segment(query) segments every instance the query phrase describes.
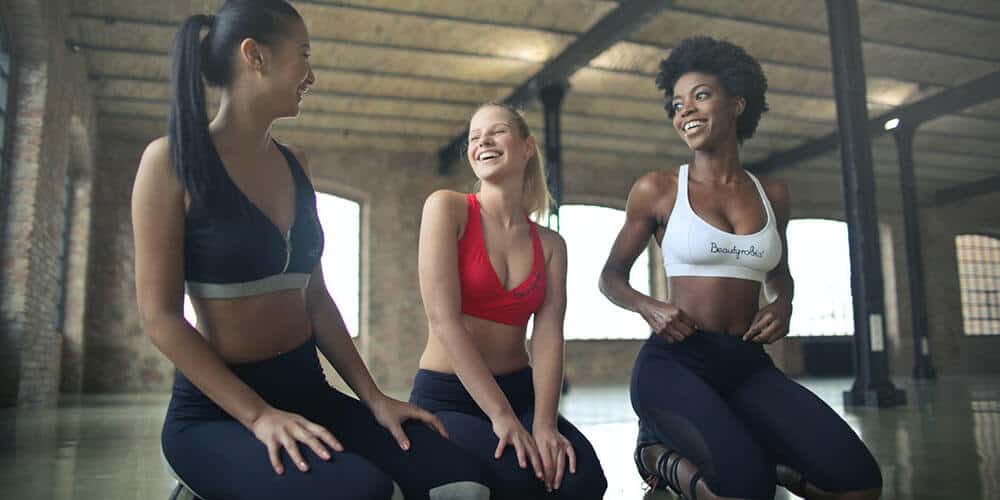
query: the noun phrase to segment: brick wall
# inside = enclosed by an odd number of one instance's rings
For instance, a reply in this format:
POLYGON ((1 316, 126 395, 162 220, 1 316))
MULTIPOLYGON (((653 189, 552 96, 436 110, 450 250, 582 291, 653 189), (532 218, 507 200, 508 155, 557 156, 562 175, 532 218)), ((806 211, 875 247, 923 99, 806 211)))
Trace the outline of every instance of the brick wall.
MULTIPOLYGON (((52 404, 62 392, 164 391, 170 386, 172 367, 141 332, 135 302, 129 198, 138 158, 149 138, 130 140, 113 133, 99 134, 100 122, 82 57, 65 49, 69 0, 0 0, 0 10, 9 29, 16 58, 12 92, 11 159, 2 177, 0 219, 0 404, 52 404), (64 327, 56 332, 62 231, 68 221, 70 233, 64 327), (73 179, 71 219, 64 221, 64 178, 73 179)), ((311 161, 318 189, 361 200, 363 209, 362 334, 357 342, 379 384, 396 393, 408 388, 427 334, 416 269, 420 211, 425 196, 438 188, 469 189, 472 180, 467 168, 448 178, 438 177, 435 156, 378 152, 311 152, 311 161)), ((987 196, 945 207, 927 207, 921 210, 932 356, 940 374, 1000 370, 1000 338, 971 338, 963 336, 953 236, 964 233, 1000 231, 994 208, 1000 196, 987 196)), ((877 187, 884 260, 889 354, 894 375, 909 376, 913 360, 908 292, 909 282, 897 187, 884 182, 877 187)), ((590 203, 622 208, 631 183, 646 170, 671 165, 644 165, 642 170, 620 165, 606 167, 566 165, 565 198, 568 203, 590 203)), ((570 341, 567 346, 567 375, 576 382, 625 381, 640 341, 570 341)), ((798 170, 783 171, 791 186, 793 217, 844 218, 839 176, 798 170)), ((793 374, 802 370, 801 340, 789 339, 768 348, 778 364, 793 374)))
MULTIPOLYGON (((0 405, 25 404, 53 404, 58 398, 62 352, 62 335, 55 327, 58 287, 61 270, 59 254, 64 224, 65 180, 71 148, 71 118, 77 112, 93 112, 83 103, 92 99, 82 58, 66 50, 63 42, 69 2, 58 1, 42 2, 11 1, 3 5, 15 57, 14 78, 11 91, 14 96, 10 126, 11 156, 5 174, 5 203, 2 253, 4 278, 2 291, 3 367, 0 373, 0 405)), ((87 116, 82 122, 93 122, 87 116)))
POLYGON ((146 144, 142 142, 123 142, 107 136, 101 136, 100 167, 95 174, 91 212, 93 237, 90 248, 84 346, 86 357, 82 383, 84 392, 106 392, 159 391, 166 390, 172 382, 172 365, 152 344, 142 331, 136 301, 134 278, 134 253, 130 209, 131 189, 141 154, 146 144))

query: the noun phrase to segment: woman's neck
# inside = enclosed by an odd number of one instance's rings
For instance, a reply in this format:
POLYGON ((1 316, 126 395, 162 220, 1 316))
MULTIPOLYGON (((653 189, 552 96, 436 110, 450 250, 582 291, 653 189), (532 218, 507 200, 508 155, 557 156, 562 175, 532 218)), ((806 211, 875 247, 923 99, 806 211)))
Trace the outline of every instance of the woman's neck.
POLYGON ((520 183, 491 184, 483 182, 477 196, 482 209, 486 214, 498 221, 506 227, 511 227, 520 223, 524 220, 524 204, 523 189, 520 183))
POLYGON ((210 132, 217 143, 222 147, 229 145, 239 145, 239 149, 245 153, 260 153, 268 151, 271 146, 271 130, 273 120, 259 110, 255 108, 253 100, 248 98, 238 98, 229 91, 223 91, 219 109, 209 126, 210 132))
POLYGON ((743 176, 743 169, 739 157, 739 151, 735 140, 720 148, 708 150, 696 150, 691 165, 691 170, 695 179, 701 182, 710 182, 716 184, 727 184, 740 181, 743 176))

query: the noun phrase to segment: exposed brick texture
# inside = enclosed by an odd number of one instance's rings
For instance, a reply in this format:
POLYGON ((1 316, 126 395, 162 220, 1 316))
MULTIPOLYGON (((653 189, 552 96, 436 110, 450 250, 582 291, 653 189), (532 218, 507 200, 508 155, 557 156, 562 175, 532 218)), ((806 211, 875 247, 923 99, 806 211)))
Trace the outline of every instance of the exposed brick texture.
MULTIPOLYGON (((69 0, 0 0, 0 10, 11 33, 15 56, 10 153, 0 192, 0 406, 54 404, 62 393, 162 391, 169 389, 173 367, 141 331, 135 302, 133 247, 129 207, 130 191, 140 155, 147 141, 104 134, 83 56, 67 50, 69 0), (62 328, 56 328, 61 277, 67 281, 62 328), (65 272, 59 255, 65 227, 70 233, 65 272), (71 178, 70 197, 63 186, 71 178)), ((426 196, 437 188, 469 189, 473 181, 468 169, 458 169, 453 177, 439 177, 435 156, 381 152, 309 152, 316 188, 361 201, 363 217, 361 350, 379 384, 398 395, 408 390, 428 331, 418 287, 417 250, 421 207, 426 196)), ((1000 371, 1000 337, 971 338, 963 335, 954 236, 965 233, 1000 234, 996 208, 1000 195, 990 195, 943 207, 924 207, 921 212, 931 354, 939 374, 1000 371)), ((908 294, 909 282, 897 186, 882 182, 877 193, 885 278, 887 342, 893 376, 908 376, 912 370, 913 348, 908 294)), ((575 382, 625 382, 641 340, 572 341, 567 344, 566 374, 575 382)), ((565 165, 565 198, 568 203, 590 203, 622 208, 630 186, 643 171, 613 166, 605 168, 565 165)), ((839 176, 791 168, 781 173, 790 183, 793 217, 844 219, 839 176)), ((802 340, 788 339, 768 348, 778 365, 793 375, 802 371, 802 340)), ((662 277, 653 288, 665 294, 662 277)), ((647 169, 673 166, 650 164, 647 169)))
MULTIPOLYGON (((60 387, 63 332, 56 329, 57 299, 62 273, 60 256, 65 220, 65 185, 71 154, 78 157, 79 171, 84 172, 92 166, 85 153, 73 149, 91 141, 85 129, 93 124, 95 110, 82 57, 67 51, 63 42, 68 2, 6 2, 4 6, 15 52, 15 68, 11 91, 14 96, 10 125, 11 153, 4 177, 3 264, 2 312, 3 332, 3 367, 0 373, 0 405, 25 404, 54 404, 60 387), (73 141, 73 131, 85 133, 73 141)), ((83 205, 90 203, 83 197, 77 201, 83 205)), ((70 260, 75 247, 69 245, 70 260)), ((85 293, 86 287, 81 287, 78 293, 85 293)))

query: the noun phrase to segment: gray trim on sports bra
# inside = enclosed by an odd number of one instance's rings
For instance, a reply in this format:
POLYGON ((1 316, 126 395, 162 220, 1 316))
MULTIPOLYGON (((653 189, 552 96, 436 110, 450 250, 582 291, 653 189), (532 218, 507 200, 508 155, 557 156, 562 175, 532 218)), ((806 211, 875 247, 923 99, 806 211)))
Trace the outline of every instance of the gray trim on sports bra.
POLYGON ((205 283, 189 281, 185 282, 186 293, 192 296, 214 299, 233 298, 264 294, 287 289, 303 289, 308 285, 311 275, 307 273, 283 273, 248 282, 232 283, 205 283))

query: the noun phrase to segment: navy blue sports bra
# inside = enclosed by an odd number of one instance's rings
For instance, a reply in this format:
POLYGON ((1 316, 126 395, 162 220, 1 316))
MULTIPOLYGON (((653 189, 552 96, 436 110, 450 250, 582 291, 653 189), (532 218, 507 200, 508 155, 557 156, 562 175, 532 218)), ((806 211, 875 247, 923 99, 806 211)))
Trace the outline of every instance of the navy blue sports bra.
POLYGON ((286 147, 274 142, 288 163, 295 187, 295 216, 288 234, 283 234, 265 214, 246 197, 227 173, 220 159, 216 166, 222 169, 221 177, 226 189, 233 189, 241 206, 239 210, 220 211, 205 207, 191 207, 186 215, 184 249, 185 285, 188 295, 207 298, 233 298, 264 294, 281 290, 305 288, 323 250, 323 233, 318 220, 315 193, 311 183, 293 154, 286 147))

